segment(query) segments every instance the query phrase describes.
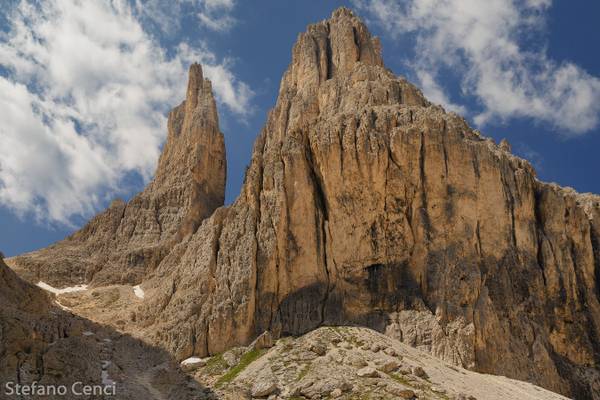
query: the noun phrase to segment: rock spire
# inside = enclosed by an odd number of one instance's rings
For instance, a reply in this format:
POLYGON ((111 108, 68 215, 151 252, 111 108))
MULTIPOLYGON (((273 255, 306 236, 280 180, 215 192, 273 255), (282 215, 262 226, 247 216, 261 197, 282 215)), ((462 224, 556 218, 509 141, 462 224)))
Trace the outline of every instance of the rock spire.
POLYGON ((120 200, 114 201, 108 209, 91 220, 85 227, 68 238, 45 249, 14 258, 7 261, 26 278, 35 283, 40 280, 59 286, 91 282, 95 284, 120 283, 136 283, 157 266, 174 245, 184 237, 193 234, 203 220, 224 204, 226 172, 226 163, 224 138, 219 129, 218 115, 210 81, 204 78, 200 64, 194 64, 190 67, 186 99, 169 113, 167 139, 160 157, 154 178, 144 190, 127 203, 120 200))

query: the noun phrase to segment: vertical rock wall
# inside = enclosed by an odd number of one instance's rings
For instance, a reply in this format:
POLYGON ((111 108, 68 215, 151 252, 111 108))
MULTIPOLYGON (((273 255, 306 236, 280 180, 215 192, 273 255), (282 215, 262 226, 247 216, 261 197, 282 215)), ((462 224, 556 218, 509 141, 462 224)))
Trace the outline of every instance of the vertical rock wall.
POLYGON ((180 358, 217 353, 237 344, 246 344, 266 329, 277 335, 301 334, 322 325, 357 324, 372 327, 452 362, 469 368, 526 380, 579 399, 600 399, 600 347, 599 263, 600 198, 537 181, 531 164, 510 154, 509 145, 498 146, 469 127, 462 118, 428 102, 417 88, 384 68, 379 43, 348 9, 335 10, 330 19, 311 26, 298 37, 275 104, 258 139, 240 196, 232 206, 222 209, 226 157, 209 83, 202 78, 199 66, 192 66, 187 100, 170 114, 168 139, 153 183, 129 204, 117 203, 68 240, 48 249, 13 260, 13 264, 40 279, 63 281, 90 278, 97 283, 134 280, 151 273, 144 287, 149 295, 136 312, 138 328, 150 339, 180 358))
POLYGON ((310 26, 293 47, 292 62, 282 80, 279 97, 257 141, 241 195, 232 207, 218 211, 162 262, 152 283, 158 295, 140 310, 148 334, 180 357, 221 352, 234 344, 247 343, 263 330, 296 335, 327 324, 360 324, 376 328, 456 364, 483 371, 528 380, 554 390, 590 399, 598 386, 599 336, 597 223, 600 199, 539 182, 531 165, 470 128, 462 118, 428 102, 415 87, 384 68, 377 39, 372 38, 363 24, 347 9, 340 9, 329 20, 310 26))

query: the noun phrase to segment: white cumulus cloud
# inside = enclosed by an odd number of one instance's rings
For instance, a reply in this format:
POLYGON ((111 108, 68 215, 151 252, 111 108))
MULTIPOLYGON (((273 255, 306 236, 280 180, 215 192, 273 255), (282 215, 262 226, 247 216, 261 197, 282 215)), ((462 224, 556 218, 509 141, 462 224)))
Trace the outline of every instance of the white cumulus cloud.
POLYGON ((7 31, 0 34, 0 186, 0 204, 22 215, 32 213, 41 221, 69 224, 74 216, 87 216, 94 212, 109 198, 123 190, 123 179, 132 174, 139 174, 147 181, 153 174, 162 143, 166 135, 166 112, 184 98, 188 65, 196 60, 205 66, 205 75, 212 79, 217 101, 239 118, 245 118, 253 92, 247 85, 235 77, 229 60, 219 60, 206 46, 192 47, 182 44, 168 54, 151 35, 146 32, 130 2, 118 0, 54 0, 35 2, 24 0, 11 9, 3 11, 10 24, 7 31))
POLYGON ((558 62, 549 57, 543 47, 523 44, 524 38, 543 35, 545 27, 545 13, 551 5, 551 0, 424 0, 354 0, 355 5, 366 13, 368 18, 379 24, 391 35, 411 34, 415 36, 415 59, 410 61, 419 82, 424 88, 425 94, 453 109, 461 109, 448 99, 437 82, 441 68, 447 68, 459 76, 463 95, 474 97, 482 107, 473 114, 476 123, 482 125, 490 121, 521 117, 527 117, 548 123, 565 135, 578 135, 596 128, 600 121, 600 80, 573 63, 568 61, 558 62))

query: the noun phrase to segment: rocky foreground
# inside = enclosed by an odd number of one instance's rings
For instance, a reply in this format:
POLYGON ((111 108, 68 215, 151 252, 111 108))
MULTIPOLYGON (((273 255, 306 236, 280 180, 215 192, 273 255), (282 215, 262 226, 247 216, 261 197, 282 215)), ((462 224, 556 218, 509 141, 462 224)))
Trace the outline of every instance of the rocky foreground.
MULTIPOLYGON (((417 88, 385 68, 379 42, 350 10, 341 7, 329 19, 310 26, 298 38, 292 52, 292 62, 282 78, 278 99, 257 139, 241 193, 232 206, 223 207, 226 160, 212 88, 197 64, 191 68, 186 100, 170 113, 168 138, 153 182, 129 203, 117 201, 78 232, 53 246, 8 260, 10 266, 34 285, 41 281, 55 287, 90 285, 90 291, 62 296, 61 302, 83 317, 142 340, 177 361, 218 356, 236 347, 249 345, 266 330, 275 340, 306 335, 326 335, 323 326, 363 326, 424 351, 439 359, 436 363, 523 380, 576 399, 600 399, 600 197, 538 181, 530 163, 511 154, 508 143, 497 144, 470 127, 463 118, 427 101, 417 88)), ((354 381, 359 395, 369 396, 375 389, 364 382, 385 382, 376 390, 383 394, 391 383, 413 382, 404 388, 422 397, 432 394, 424 378, 396 375, 401 381, 377 371, 376 358, 367 357, 374 376, 354 381)), ((280 392, 303 397, 281 371, 280 392)), ((448 393, 439 396, 459 396, 458 387, 435 380, 435 372, 425 371, 448 393)), ((465 377, 478 376, 486 387, 510 381, 465 373, 465 377)), ((512 382, 526 393, 548 393, 512 382)), ((344 350, 324 339, 332 355, 344 350)), ((483 391, 476 398, 492 398, 493 392, 483 391)), ((327 375, 347 372, 344 364, 327 375)), ((234 384, 251 372, 252 368, 232 380, 234 384)), ((353 350, 365 358, 366 350, 353 350)))
POLYGON ((272 348, 264 348, 271 343, 262 335, 258 341, 247 348, 235 348, 215 357, 197 361, 184 368, 195 370, 194 375, 200 381, 215 388, 215 395, 231 399, 269 398, 302 399, 454 399, 458 400, 553 399, 567 399, 561 396, 530 384, 501 377, 476 373, 453 366, 427 354, 367 328, 351 327, 323 327, 297 338, 289 337, 278 340, 272 348))
MULTIPOLYGON (((105 389, 104 395, 77 396, 69 391, 67 395, 33 396, 24 398, 70 399, 152 399, 156 400, 247 399, 454 399, 459 400, 490 399, 566 399, 564 397, 527 383, 496 376, 480 374, 456 367, 432 356, 367 328, 353 327, 323 327, 300 337, 286 337, 275 340, 270 333, 264 333, 247 347, 239 347, 205 358, 192 357, 179 363, 166 352, 111 326, 110 321, 125 328, 118 318, 130 306, 145 299, 146 293, 130 286, 114 286, 98 289, 54 290, 49 284, 44 291, 18 278, 0 259, 0 380, 4 383, 50 385, 63 385, 70 389, 75 382, 105 389)), ((4 387, 0 391, 1 399, 22 398, 9 395, 4 387)))
MULTIPOLYGON (((141 340, 125 334, 110 326, 101 324, 74 314, 69 308, 60 303, 60 297, 36 287, 22 280, 0 260, 0 399, 153 399, 157 400, 170 399, 193 400, 213 392, 202 386, 179 369, 179 364, 164 350, 151 346, 141 340), (18 385, 30 385, 34 382, 41 386, 55 386, 64 385, 67 389, 67 395, 33 396, 18 396, 9 392, 6 385, 10 383, 13 390, 18 385), (77 382, 103 389, 103 394, 92 396, 79 396, 71 391, 72 387, 77 382)), ((82 388, 76 385, 76 392, 82 388)))

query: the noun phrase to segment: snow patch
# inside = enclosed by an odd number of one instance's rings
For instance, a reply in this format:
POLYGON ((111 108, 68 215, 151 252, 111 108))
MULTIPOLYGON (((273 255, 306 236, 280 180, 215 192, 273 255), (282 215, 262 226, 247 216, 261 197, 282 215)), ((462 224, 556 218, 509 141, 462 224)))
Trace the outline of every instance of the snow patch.
POLYGON ((186 365, 195 364, 203 361, 201 360, 203 359, 196 357, 191 357, 181 362, 181 365, 186 365))
POLYGON ((109 378, 108 371, 102 371, 101 375, 102 383, 103 385, 107 386, 111 386, 115 384, 115 382, 109 378))
POLYGON ((96 335, 92 332, 90 331, 87 331, 83 332, 83 335, 86 336, 91 336, 96 335))
POLYGON ((143 299, 145 298, 145 293, 143 289, 142 290, 141 285, 138 285, 133 287, 134 293, 138 298, 143 299))
POLYGON ((42 281, 37 282, 37 286, 49 292, 53 293, 57 295, 74 292, 84 291, 88 289, 88 285, 79 285, 71 287, 67 287, 60 289, 53 287, 50 285, 42 281))
POLYGON ((101 376, 102 384, 106 386, 111 386, 115 384, 115 382, 114 381, 110 379, 107 369, 111 365, 111 361, 102 361, 102 369, 101 376))

